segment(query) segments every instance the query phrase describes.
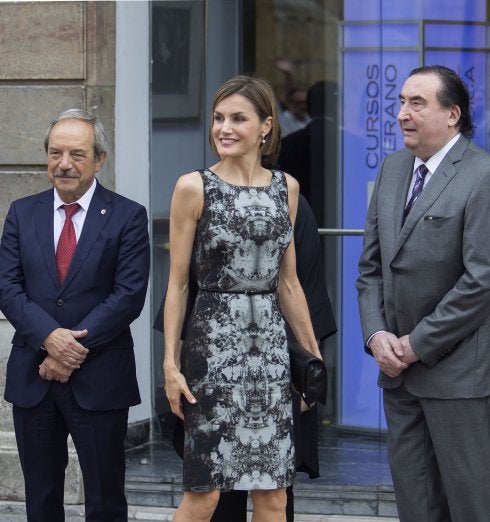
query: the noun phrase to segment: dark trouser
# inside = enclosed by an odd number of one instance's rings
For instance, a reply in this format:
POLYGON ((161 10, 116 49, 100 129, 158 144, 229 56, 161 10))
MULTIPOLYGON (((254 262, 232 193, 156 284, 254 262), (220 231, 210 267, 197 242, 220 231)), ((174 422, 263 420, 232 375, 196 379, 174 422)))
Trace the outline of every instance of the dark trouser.
POLYGON ((125 468, 124 442, 127 429, 128 409, 105 411, 91 411, 81 409, 75 400, 70 385, 53 382, 48 393, 41 403, 32 408, 13 407, 13 415, 18 449, 25 482, 27 522, 61 522, 65 521, 63 504, 65 471, 68 461, 67 436, 71 435, 77 452, 84 482, 86 522, 127 522, 127 505, 124 492, 125 468))
POLYGON ((384 390, 384 404, 388 427, 388 451, 400 522, 488 522, 490 515, 490 398, 462 399, 427 399, 414 396, 402 387, 384 390))
MULTIPOLYGON (((230 491, 221 493, 218 505, 211 519, 211 522, 246 522, 247 518, 247 503, 248 491, 230 491)), ((286 489, 287 495, 287 505, 286 510, 287 518, 287 522, 294 522, 294 506, 293 487, 291 486, 286 489)))

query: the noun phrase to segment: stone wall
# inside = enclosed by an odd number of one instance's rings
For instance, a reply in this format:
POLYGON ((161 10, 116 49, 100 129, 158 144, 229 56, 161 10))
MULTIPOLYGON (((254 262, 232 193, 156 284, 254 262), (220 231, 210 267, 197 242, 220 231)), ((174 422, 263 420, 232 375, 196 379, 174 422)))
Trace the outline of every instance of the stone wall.
MULTIPOLYGON (((50 186, 45 169, 46 158, 43 147, 44 131, 50 120, 60 111, 73 107, 84 108, 96 114, 105 126, 109 143, 109 158, 98 177, 107 188, 114 188, 114 157, 115 55, 115 2, 54 2, 40 1, 36 2, 0 2, 0 51, 2 58, 0 73, 0 217, 1 229, 10 203, 15 199, 44 190, 50 186)), ((13 431, 10 405, 0 398, 0 500, 19 500, 23 498, 23 485, 13 431)), ((75 453, 72 448, 67 473, 66 501, 76 503, 82 500, 81 482, 75 453)), ((0 313, 0 388, 3 393, 6 366, 13 329, 0 313)))

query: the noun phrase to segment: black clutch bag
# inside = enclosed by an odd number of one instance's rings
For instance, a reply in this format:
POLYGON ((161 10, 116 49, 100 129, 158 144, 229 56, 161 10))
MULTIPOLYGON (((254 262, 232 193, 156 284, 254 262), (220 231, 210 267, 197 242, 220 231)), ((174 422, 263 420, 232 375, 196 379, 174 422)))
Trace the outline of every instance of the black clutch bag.
POLYGON ((292 383, 308 406, 315 402, 326 403, 327 393, 327 370, 322 360, 316 357, 310 352, 295 341, 288 340, 288 346, 290 358, 291 374, 292 383))

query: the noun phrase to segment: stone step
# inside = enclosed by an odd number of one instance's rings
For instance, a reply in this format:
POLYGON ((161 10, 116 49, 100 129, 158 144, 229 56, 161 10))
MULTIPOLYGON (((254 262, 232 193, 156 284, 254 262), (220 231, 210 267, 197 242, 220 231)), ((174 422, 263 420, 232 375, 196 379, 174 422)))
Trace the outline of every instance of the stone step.
MULTIPOLYGON (((354 517, 389 517, 396 521, 397 514, 391 477, 387 461, 386 446, 383 440, 366 436, 336 434, 330 430, 322 429, 319 451, 320 469, 320 478, 311 480, 305 473, 298 473, 294 488, 295 498, 295 512, 308 517, 313 521, 325 519, 315 517, 345 516, 346 520, 353 521, 354 517)), ((171 446, 168 436, 162 436, 160 440, 135 447, 127 451, 126 488, 129 504, 157 508, 177 508, 182 496, 182 462, 171 446)))
MULTIPOLYGON (((148 522, 170 522, 175 512, 174 508, 139 506, 130 505, 128 509, 128 518, 131 521, 148 522)), ((398 519, 385 517, 372 517, 348 515, 325 515, 295 514, 295 522, 398 522, 398 519)), ((25 522, 25 505, 20 502, 0 502, 0 520, 3 522, 25 522)), ((65 509, 66 517, 66 522, 82 522, 85 520, 84 515, 84 508, 80 505, 67 505, 65 509)), ((248 515, 248 521, 251 521, 251 512, 248 515)))
MULTIPOLYGON (((295 512, 307 515, 327 516, 334 515, 372 517, 389 517, 396 518, 396 508, 392 486, 338 485, 329 485, 310 481, 306 482, 298 481, 294 488, 295 500, 295 512)), ((129 504, 143 506, 173 508, 177 507, 182 496, 181 483, 172 480, 167 481, 150 477, 133 477, 126 481, 126 491, 129 504)))

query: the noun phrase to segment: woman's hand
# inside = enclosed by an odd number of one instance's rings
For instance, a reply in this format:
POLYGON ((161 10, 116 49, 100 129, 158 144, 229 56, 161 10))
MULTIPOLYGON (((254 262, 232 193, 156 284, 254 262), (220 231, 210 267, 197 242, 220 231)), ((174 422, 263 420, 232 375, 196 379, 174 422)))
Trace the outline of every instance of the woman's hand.
POLYGON ((195 404, 197 401, 188 388, 186 380, 183 374, 175 367, 169 368, 164 367, 165 381, 165 389, 166 395, 173 413, 183 420, 184 420, 184 416, 182 400, 183 395, 190 404, 195 404))
POLYGON ((301 414, 306 412, 312 409, 316 404, 316 402, 314 402, 309 405, 301 398, 300 401, 300 412, 301 414))

